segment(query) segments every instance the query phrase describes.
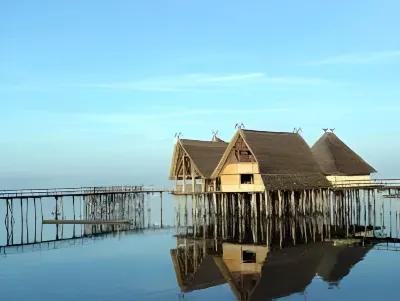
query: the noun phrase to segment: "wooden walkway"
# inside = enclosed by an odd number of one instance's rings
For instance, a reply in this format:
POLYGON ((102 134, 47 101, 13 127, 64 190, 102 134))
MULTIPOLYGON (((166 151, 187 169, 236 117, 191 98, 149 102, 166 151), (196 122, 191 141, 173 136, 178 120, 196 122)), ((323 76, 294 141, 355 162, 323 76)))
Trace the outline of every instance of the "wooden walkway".
POLYGON ((11 199, 41 198, 46 197, 50 197, 57 198, 59 197, 86 196, 96 195, 113 194, 146 193, 170 193, 171 191, 167 189, 162 188, 160 189, 152 187, 140 186, 106 186, 102 187, 91 187, 69 188, 38 189, 5 190, 0 190, 0 200, 11 199))
POLYGON ((104 224, 111 225, 129 224, 133 224, 132 220, 42 220, 42 224, 67 225, 65 224, 79 225, 77 224, 84 225, 100 225, 104 224))

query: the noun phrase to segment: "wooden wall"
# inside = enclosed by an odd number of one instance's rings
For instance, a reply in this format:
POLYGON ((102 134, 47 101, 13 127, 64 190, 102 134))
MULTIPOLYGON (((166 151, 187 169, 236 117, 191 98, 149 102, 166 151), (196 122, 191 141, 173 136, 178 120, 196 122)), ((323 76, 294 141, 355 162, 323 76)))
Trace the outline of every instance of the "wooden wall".
POLYGON ((265 190, 264 184, 259 173, 259 168, 257 163, 245 162, 247 163, 229 163, 224 166, 222 170, 220 175, 221 181, 221 191, 226 192, 240 192, 263 191, 265 190), (240 174, 253 174, 254 180, 254 184, 241 184, 240 178, 240 174))

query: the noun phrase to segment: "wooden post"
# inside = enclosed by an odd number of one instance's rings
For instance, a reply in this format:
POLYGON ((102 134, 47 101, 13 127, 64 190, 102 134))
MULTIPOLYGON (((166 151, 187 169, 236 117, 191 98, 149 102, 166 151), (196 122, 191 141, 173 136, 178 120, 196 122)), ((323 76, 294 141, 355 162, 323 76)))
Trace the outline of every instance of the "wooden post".
POLYGON ((193 193, 192 196, 192 217, 193 231, 193 235, 196 239, 197 237, 197 233, 198 229, 197 224, 197 195, 193 193))
MULTIPOLYGON (((9 201, 10 200, 6 199, 6 219, 5 223, 6 227, 7 245, 6 243, 7 247, 10 243, 9 238, 10 237, 9 230, 10 232, 9 227, 10 223, 9 212, 9 201)), ((11 201, 12 203, 12 198, 11 201)), ((12 217, 11 218, 12 220, 12 217)), ((12 225, 11 226, 12 228, 12 225)))
POLYGON ((23 209, 23 200, 21 197, 20 201, 21 211, 21 244, 25 243, 24 242, 23 240, 24 224, 23 209))
MULTIPOLYGON (((376 223, 376 189, 374 189, 373 192, 373 199, 374 204, 373 206, 374 208, 373 213, 374 211, 373 218, 373 231, 375 232, 376 223)), ((374 232, 374 236, 375 234, 374 232)))
POLYGON ((239 237, 239 242, 242 242, 243 238, 243 226, 244 220, 243 222, 244 216, 244 207, 243 196, 240 192, 238 195, 239 201, 239 237))
POLYGON ((370 227, 372 219, 371 214, 372 206, 370 196, 370 189, 367 190, 368 194, 368 224, 370 227))
POLYGON ((37 217, 36 202, 36 198, 34 198, 34 203, 35 219, 35 225, 34 232, 35 230, 34 241, 36 244, 37 240, 37 217))
MULTIPOLYGON (((42 199, 43 198, 40 198, 40 202, 41 210, 42 222, 44 218, 43 212, 42 199)), ((43 225, 41 222, 41 243, 43 240, 43 225)))
POLYGON ((186 191, 186 169, 185 158, 185 154, 182 159, 183 161, 183 187, 182 192, 185 193, 186 191))
POLYGON ((278 212, 278 217, 281 218, 282 216, 282 197, 281 193, 282 193, 279 189, 278 194, 278 203, 279 201, 278 206, 279 206, 278 209, 279 207, 278 212))
POLYGON ((258 226, 257 219, 257 212, 256 199, 256 195, 257 194, 253 193, 251 195, 251 217, 252 221, 251 224, 252 226, 253 240, 256 245, 258 243, 258 239, 257 226, 258 226))
POLYGON ((187 238, 188 232, 188 199, 187 201, 188 196, 187 195, 183 196, 185 197, 185 205, 184 210, 185 210, 184 214, 185 220, 185 228, 186 236, 187 238))
POLYGON ((214 235, 215 241, 218 237, 218 231, 217 214, 217 197, 215 191, 213 194, 213 201, 214 217, 214 235))
POLYGON ((238 195, 235 193, 231 193, 231 210, 233 215, 232 224, 232 239, 237 240, 238 224, 237 225, 239 218, 239 210, 238 195))
POLYGON ((164 193, 160 192, 160 198, 161 206, 160 215, 161 213, 160 219, 161 217, 160 227, 163 228, 163 194, 164 193))

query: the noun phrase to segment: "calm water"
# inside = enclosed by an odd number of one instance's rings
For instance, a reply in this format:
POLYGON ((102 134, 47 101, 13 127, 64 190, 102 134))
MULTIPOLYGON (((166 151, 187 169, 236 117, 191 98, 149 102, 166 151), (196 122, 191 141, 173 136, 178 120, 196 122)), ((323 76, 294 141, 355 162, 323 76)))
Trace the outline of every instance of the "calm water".
POLYGON ((204 258, 197 261, 197 271, 188 278, 182 277, 181 288, 178 282, 180 272, 174 266, 174 256, 181 259, 181 269, 185 270, 185 258, 188 257, 188 269, 192 270, 193 241, 182 238, 174 238, 174 230, 155 230, 139 233, 124 233, 89 239, 80 239, 59 243, 20 247, 7 248, 0 258, 0 300, 76 300, 178 300, 184 297, 185 300, 237 300, 238 296, 252 300, 270 300, 282 295, 281 300, 398 300, 398 280, 400 276, 400 252, 388 250, 386 244, 364 247, 352 245, 335 247, 328 243, 312 243, 288 248, 274 250, 269 253, 264 264, 258 264, 265 251, 261 246, 256 251, 256 262, 244 263, 235 256, 251 246, 218 243, 198 240, 196 251, 204 258), (176 256, 178 244, 180 250, 176 256), (182 295, 182 290, 189 291, 182 295))

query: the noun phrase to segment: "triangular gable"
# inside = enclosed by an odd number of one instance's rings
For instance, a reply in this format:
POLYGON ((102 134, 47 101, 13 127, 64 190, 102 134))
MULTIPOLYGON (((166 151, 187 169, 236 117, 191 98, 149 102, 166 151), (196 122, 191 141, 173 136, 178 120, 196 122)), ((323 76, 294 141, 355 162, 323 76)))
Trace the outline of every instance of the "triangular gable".
POLYGON ((216 168, 212 174, 211 178, 215 178, 219 176, 220 172, 222 171, 226 164, 233 163, 239 163, 239 155, 241 162, 257 162, 257 158, 255 157, 253 152, 247 143, 241 130, 238 130, 235 134, 231 140, 222 157, 216 168))
POLYGON ((182 157, 185 155, 187 158, 186 165, 185 163, 186 169, 186 173, 190 178, 192 173, 191 166, 195 167, 194 168, 195 176, 198 177, 204 177, 195 164, 193 160, 183 146, 180 140, 178 140, 178 141, 175 145, 170 168, 169 179, 171 180, 175 180, 178 176, 178 178, 183 175, 183 166, 182 157))

